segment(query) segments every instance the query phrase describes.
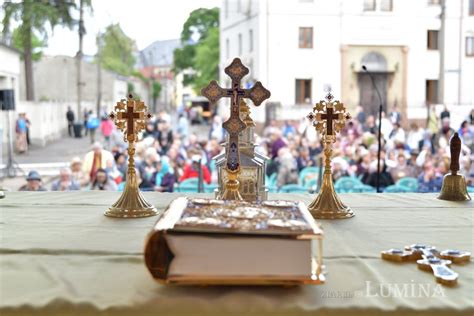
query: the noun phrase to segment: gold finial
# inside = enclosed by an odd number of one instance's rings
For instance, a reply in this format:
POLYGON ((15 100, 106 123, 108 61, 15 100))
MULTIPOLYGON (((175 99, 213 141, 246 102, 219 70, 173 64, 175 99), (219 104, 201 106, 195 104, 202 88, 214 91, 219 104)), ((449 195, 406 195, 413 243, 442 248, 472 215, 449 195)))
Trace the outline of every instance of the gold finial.
POLYGON ((103 214, 110 217, 131 218, 152 216, 157 214, 156 208, 146 201, 139 189, 136 175, 134 158, 135 152, 135 144, 138 140, 139 133, 145 129, 146 123, 153 115, 147 112, 147 107, 143 101, 133 99, 133 95, 129 94, 127 100, 123 99, 117 103, 112 112, 110 113, 109 118, 113 120, 118 129, 124 132, 124 141, 129 143, 128 150, 128 165, 126 183, 122 196, 103 214))
POLYGON ((307 117, 312 123, 315 128, 322 136, 324 145, 325 167, 323 178, 323 182, 319 193, 315 200, 307 207, 315 218, 330 219, 337 219, 348 218, 354 216, 354 212, 340 200, 334 189, 331 170, 331 160, 333 152, 332 148, 332 144, 335 140, 336 135, 345 125, 346 121, 351 119, 349 112, 348 114, 342 102, 334 100, 334 96, 329 92, 325 99, 317 103, 307 117))
POLYGON ((459 159, 462 145, 461 140, 457 132, 453 136, 450 141, 450 145, 451 161, 450 166, 451 174, 444 175, 440 196, 439 194, 438 199, 444 200, 457 201, 467 201, 471 199, 467 191, 467 187, 465 179, 462 175, 456 174, 460 169, 459 159))

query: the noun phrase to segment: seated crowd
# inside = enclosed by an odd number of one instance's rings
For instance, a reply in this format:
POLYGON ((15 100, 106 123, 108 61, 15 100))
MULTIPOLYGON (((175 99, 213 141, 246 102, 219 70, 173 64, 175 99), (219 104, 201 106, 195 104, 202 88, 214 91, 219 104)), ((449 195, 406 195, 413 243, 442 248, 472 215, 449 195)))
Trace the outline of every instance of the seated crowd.
MULTIPOLYGON (((439 117, 431 115, 425 129, 412 122, 409 131, 401 128, 401 115, 395 111, 382 117, 381 185, 382 189, 405 177, 416 178, 418 182, 418 192, 438 192, 441 188, 442 178, 449 170, 450 157, 449 140, 454 132, 458 132, 463 144, 460 161, 460 173, 465 176, 470 186, 474 186, 474 129, 474 109, 456 131, 451 127, 449 113, 446 109, 439 117)), ((180 114, 176 129, 171 129, 171 117, 163 111, 147 125, 142 141, 136 144, 135 164, 140 188, 144 191, 173 192, 182 181, 202 175, 203 181, 208 184, 217 182, 217 171, 212 158, 223 150, 220 144, 225 140, 225 133, 221 126, 222 118, 215 116, 206 141, 201 141, 196 134, 189 134, 189 122, 185 112, 180 114)), ((270 158, 267 164, 266 176, 277 178, 274 185, 278 188, 288 184, 298 184, 300 172, 307 167, 320 167, 322 163, 322 147, 321 140, 307 120, 296 122, 285 121, 281 124, 272 120, 259 136, 255 136, 256 150, 270 158)), ((72 160, 69 168, 61 168, 59 178, 51 183, 51 191, 88 190, 103 190, 112 191, 123 190, 127 173, 127 144, 123 142, 120 132, 114 129, 111 137, 107 137, 107 150, 100 142, 95 142, 83 159, 77 157, 72 160)), ((335 142, 332 166, 334 182, 343 177, 354 177, 375 188, 377 175, 377 129, 378 123, 373 115, 368 115, 359 107, 353 120, 348 123, 335 142)), ((20 190, 34 191, 46 190, 37 171, 28 173, 27 182, 20 190)))

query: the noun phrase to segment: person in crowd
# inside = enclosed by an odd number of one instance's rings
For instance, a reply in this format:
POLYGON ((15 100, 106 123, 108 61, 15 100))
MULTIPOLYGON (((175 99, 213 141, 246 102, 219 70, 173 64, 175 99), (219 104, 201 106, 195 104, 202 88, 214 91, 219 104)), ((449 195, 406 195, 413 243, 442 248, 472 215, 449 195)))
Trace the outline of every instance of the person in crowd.
POLYGON ((283 131, 283 135, 284 137, 288 137, 290 135, 295 135, 296 133, 296 128, 293 126, 289 120, 287 120, 284 122, 283 131))
POLYGON ((155 178, 155 191, 160 192, 174 192, 175 177, 171 169, 169 163, 169 159, 166 157, 164 157, 157 162, 156 172, 154 176, 155 178))
POLYGON ((26 114, 24 113, 20 113, 16 122, 15 133, 16 131, 16 141, 15 143, 17 152, 21 154, 26 152, 28 150, 27 133, 28 124, 26 118, 26 114))
POLYGON ((398 111, 397 104, 396 102, 393 107, 392 111, 389 116, 390 121, 392 124, 396 124, 400 125, 401 123, 401 113, 398 111))
POLYGON ((178 123, 177 132, 180 136, 180 138, 182 142, 186 143, 189 136, 189 120, 187 116, 187 113, 183 111, 179 114, 178 123))
POLYGON ((271 157, 271 158, 275 160, 278 156, 278 153, 281 148, 286 147, 287 147, 287 145, 284 139, 283 139, 281 130, 279 130, 275 129, 272 134, 270 134, 271 157))
POLYGON ((106 164, 108 160, 114 160, 112 153, 104 149, 99 142, 95 142, 92 146, 92 150, 86 154, 84 159, 83 168, 84 172, 89 176, 89 181, 94 182, 96 174, 99 169, 106 169, 106 164))
POLYGON ((305 168, 307 167, 316 166, 316 162, 314 156, 311 156, 308 147, 302 146, 298 148, 298 152, 296 160, 297 164, 298 171, 300 171, 305 168))
POLYGON ((33 170, 28 173, 28 174, 26 179, 27 183, 19 188, 19 191, 47 191, 47 190, 42 184, 42 180, 40 175, 37 171, 33 170))
POLYGON ((279 150, 278 157, 279 163, 279 167, 277 173, 277 187, 281 187, 288 184, 294 184, 298 183, 298 171, 296 159, 293 156, 288 148, 283 147, 279 150))
POLYGON ((442 182, 442 176, 436 172, 435 168, 432 161, 428 159, 423 165, 423 172, 419 175, 418 180, 419 187, 418 188, 418 192, 425 193, 434 192, 438 192, 441 190, 442 182))
POLYGON ((100 129, 104 138, 106 148, 109 149, 111 148, 111 135, 114 128, 114 124, 110 118, 106 116, 103 116, 101 120, 100 125, 100 129))
POLYGON ((115 163, 115 160, 109 159, 106 163, 106 167, 105 169, 110 179, 111 178, 117 185, 120 184, 123 180, 123 176, 121 172, 118 169, 115 163))
POLYGON ((124 152, 117 151, 114 156, 115 164, 119 172, 121 173, 122 179, 125 179, 127 171, 128 165, 127 157, 124 152))
POLYGON ((419 127, 417 123, 412 123, 410 126, 410 131, 409 131, 407 136, 406 143, 408 146, 410 150, 415 150, 419 151, 420 149, 420 143, 423 139, 424 131, 419 127))
POLYGON ((97 170, 97 172, 96 176, 93 181, 90 189, 93 190, 113 191, 117 191, 118 190, 117 185, 108 175, 106 170, 102 168, 101 168, 97 170))
POLYGON ((26 137, 27 145, 30 146, 31 144, 30 138, 30 134, 31 122, 25 112, 24 117, 24 118, 26 122, 26 137))
POLYGON ((201 155, 197 154, 193 154, 191 158, 191 162, 185 165, 182 176, 179 178, 179 182, 181 182, 187 179, 194 178, 198 178, 200 173, 199 171, 200 169, 202 174, 203 180, 208 184, 212 183, 211 182, 211 175, 208 169, 205 165, 202 164, 202 159, 201 155))
MULTIPOLYGON (((368 172, 365 173, 362 178, 362 182, 373 187, 377 187, 377 160, 373 160, 370 165, 368 172)), ((382 158, 380 162, 381 173, 380 174, 380 189, 382 190, 388 186, 394 184, 391 174, 387 170, 387 168, 385 164, 385 160, 382 158)))
POLYGON ((366 122, 367 116, 365 112, 362 107, 363 106, 358 105, 356 108, 355 115, 355 117, 361 126, 364 126, 366 122))
POLYGON ((173 142, 173 138, 174 138, 172 130, 168 121, 164 120, 158 125, 159 127, 157 137, 158 142, 161 149, 160 154, 165 156, 170 147, 173 142))
POLYGON ((87 125, 89 118, 89 110, 86 108, 84 108, 83 115, 84 122, 83 120, 84 127, 84 131, 85 131, 84 133, 86 137, 88 134, 88 130, 87 125))
POLYGON ((81 187, 79 183, 74 180, 71 170, 68 168, 62 168, 60 171, 60 178, 53 182, 51 189, 53 191, 73 191, 80 190, 81 187))
POLYGON ((66 113, 66 117, 68 125, 68 134, 71 138, 73 135, 73 127, 75 119, 75 115, 70 106, 68 106, 68 109, 66 113))
POLYGON ((88 114, 88 118, 86 127, 88 131, 90 136, 90 141, 92 145, 95 141, 95 136, 97 128, 100 126, 100 122, 95 113, 91 110, 90 110, 88 114))
POLYGON ((86 187, 89 183, 89 174, 86 173, 83 169, 83 164, 80 158, 79 157, 75 157, 71 160, 70 164, 71 174, 72 180, 73 178, 75 182, 79 183, 80 187, 86 187))
POLYGON ((137 165, 137 167, 141 175, 142 181, 140 185, 140 188, 145 191, 150 191, 154 190, 155 185, 154 181, 155 181, 154 177, 153 177, 156 171, 157 164, 160 159, 160 155, 157 152, 155 148, 151 147, 147 149, 146 148, 144 160, 140 161, 142 162, 137 165))
POLYGON ((400 179, 406 177, 414 177, 415 175, 415 170, 414 166, 409 165, 407 161, 406 157, 403 153, 399 153, 397 157, 397 161, 395 166, 389 169, 389 171, 391 175, 394 182, 396 182, 400 179))
POLYGON ((444 109, 443 110, 440 114, 440 117, 441 121, 442 121, 447 118, 449 122, 450 118, 450 113, 446 105, 444 105, 444 109))
POLYGON ((209 132, 209 139, 217 139, 219 143, 224 141, 225 132, 222 126, 222 119, 219 115, 215 115, 209 132))

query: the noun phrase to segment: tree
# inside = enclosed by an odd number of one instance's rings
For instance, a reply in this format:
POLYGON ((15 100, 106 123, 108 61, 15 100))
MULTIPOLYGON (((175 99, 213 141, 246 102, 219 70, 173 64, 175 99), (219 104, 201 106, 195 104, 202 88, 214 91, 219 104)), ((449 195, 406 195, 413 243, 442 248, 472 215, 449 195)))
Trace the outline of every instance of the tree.
POLYGON ((152 83, 152 95, 153 105, 153 109, 156 109, 156 104, 161 92, 162 87, 160 83, 156 81, 153 80, 152 83))
POLYGON ((135 42, 125 34, 118 23, 109 25, 101 36, 102 36, 102 44, 99 54, 101 58, 100 61, 104 68, 127 77, 133 73, 135 63, 135 59, 133 54, 135 49, 135 42))
POLYGON ((21 47, 23 47, 25 67, 26 87, 26 94, 27 100, 34 100, 33 71, 32 72, 33 52, 33 38, 35 33, 39 33, 46 41, 47 37, 47 30, 46 25, 49 24, 52 30, 57 25, 62 25, 71 28, 74 21, 71 15, 72 10, 76 7, 74 1, 62 0, 54 0, 44 1, 26 0, 19 2, 14 2, 8 0, 3 3, 4 14, 3 21, 3 37, 7 38, 10 32, 10 25, 12 20, 22 22, 19 28, 21 43, 21 47))
POLYGON ((186 75, 183 80, 183 85, 190 85, 195 89, 201 88, 203 82, 207 82, 213 79, 217 79, 218 71, 219 49, 219 8, 208 9, 200 8, 192 12, 183 26, 181 36, 181 40, 183 47, 179 48, 174 51, 174 58, 173 71, 176 73, 186 70, 191 70, 192 75, 186 75))
MULTIPOLYGON (((42 49, 48 46, 45 40, 40 38, 33 33, 31 42, 32 52, 32 60, 37 61, 41 59, 42 55, 42 49)), ((23 33, 20 26, 14 29, 12 33, 12 46, 18 50, 22 53, 22 59, 24 59, 23 55, 25 50, 24 44, 23 33)))

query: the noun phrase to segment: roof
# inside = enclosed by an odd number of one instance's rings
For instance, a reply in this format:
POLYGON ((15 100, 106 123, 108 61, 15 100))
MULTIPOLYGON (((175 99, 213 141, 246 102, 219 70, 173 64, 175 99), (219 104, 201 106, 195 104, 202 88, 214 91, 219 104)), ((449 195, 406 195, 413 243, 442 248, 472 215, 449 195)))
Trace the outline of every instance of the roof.
POLYGON ((173 64, 173 54, 175 49, 182 47, 181 43, 179 39, 172 39, 170 40, 156 41, 151 44, 144 49, 139 52, 137 58, 137 65, 138 69, 151 66, 169 66, 173 64))

